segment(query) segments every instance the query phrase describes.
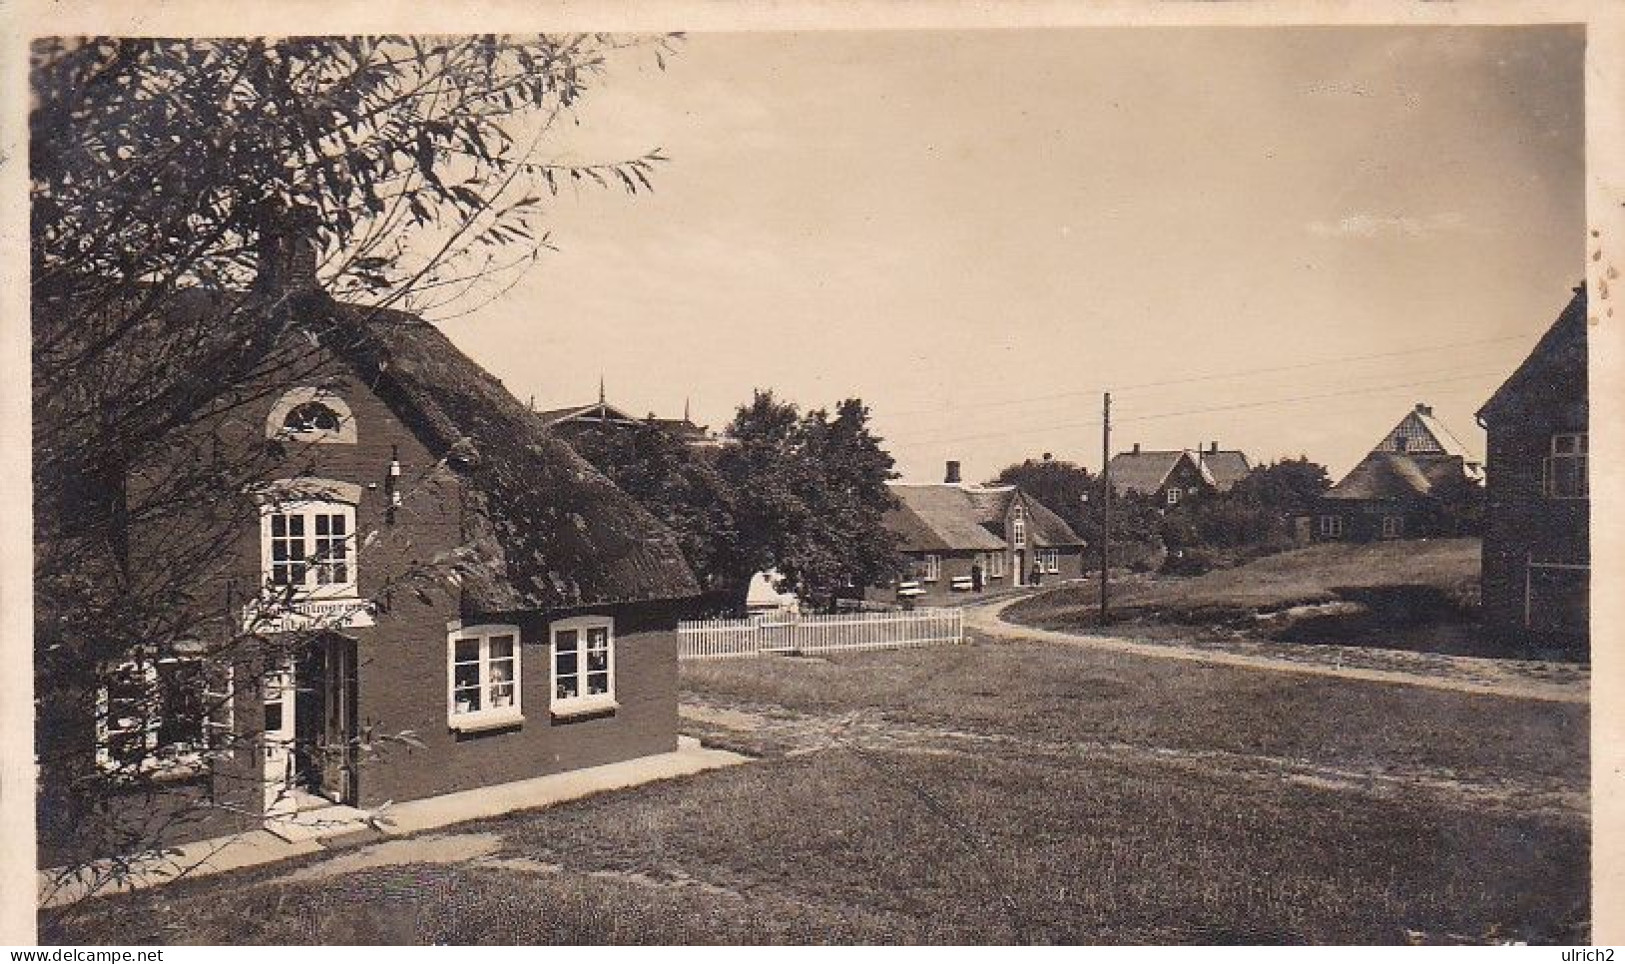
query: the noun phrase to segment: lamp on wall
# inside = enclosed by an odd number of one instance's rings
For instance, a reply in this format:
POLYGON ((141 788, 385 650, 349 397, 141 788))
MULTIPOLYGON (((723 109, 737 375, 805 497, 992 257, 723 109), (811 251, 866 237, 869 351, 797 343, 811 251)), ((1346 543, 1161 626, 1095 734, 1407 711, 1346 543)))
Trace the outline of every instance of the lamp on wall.
POLYGON ((391 459, 389 463, 385 483, 387 498, 385 517, 387 524, 394 524, 396 511, 402 503, 401 493, 399 489, 399 481, 401 474, 401 465, 399 459, 398 446, 392 446, 391 459))

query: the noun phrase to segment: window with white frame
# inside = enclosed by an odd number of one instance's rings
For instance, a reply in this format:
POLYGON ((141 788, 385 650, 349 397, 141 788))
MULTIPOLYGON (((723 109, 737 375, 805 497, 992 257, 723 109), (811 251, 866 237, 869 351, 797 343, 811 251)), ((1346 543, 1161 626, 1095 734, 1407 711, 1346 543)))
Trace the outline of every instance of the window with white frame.
POLYGON ((97 693, 96 752, 98 766, 108 770, 140 772, 193 769, 200 765, 208 745, 211 710, 204 661, 198 657, 177 656, 124 662, 105 672, 97 693))
POLYGON ((1059 550, 1052 548, 1038 549, 1036 553, 1036 563, 1046 573, 1055 574, 1059 573, 1059 550))
POLYGON ((448 634, 448 722, 453 729, 470 730, 509 725, 522 721, 520 680, 521 652, 519 629, 511 625, 480 625, 455 628, 448 634))
POLYGON ((1381 521, 1381 534, 1383 538, 1398 538, 1402 536, 1404 531, 1404 520, 1402 516, 1392 515, 1383 515, 1381 521))
POLYGON ((555 714, 564 715, 614 708, 614 634, 613 619, 601 616, 588 616, 555 622, 551 627, 552 647, 552 709, 555 714))
POLYGON ((1179 489, 1171 486, 1166 491, 1165 499, 1168 505, 1173 506, 1178 504, 1181 497, 1181 493, 1179 489))
POLYGON ((266 504, 262 512, 262 533, 264 576, 267 586, 274 592, 291 592, 295 595, 347 598, 357 595, 357 579, 355 553, 355 507, 349 504, 318 501, 289 501, 266 504))
POLYGON ((1588 499, 1588 433, 1556 433, 1551 438, 1549 455, 1543 460, 1542 491, 1546 497, 1557 499, 1588 499))
POLYGON ((1341 538, 1344 534, 1344 518, 1339 515, 1321 515, 1318 520, 1320 536, 1328 538, 1341 538))
POLYGON ((1022 507, 1018 504, 1013 511, 1012 528, 1012 540, 1015 547, 1019 548, 1026 546, 1026 521, 1022 507))
POLYGON ((921 559, 920 574, 921 580, 927 582, 935 582, 939 580, 941 575, 941 557, 936 554, 925 554, 921 559))

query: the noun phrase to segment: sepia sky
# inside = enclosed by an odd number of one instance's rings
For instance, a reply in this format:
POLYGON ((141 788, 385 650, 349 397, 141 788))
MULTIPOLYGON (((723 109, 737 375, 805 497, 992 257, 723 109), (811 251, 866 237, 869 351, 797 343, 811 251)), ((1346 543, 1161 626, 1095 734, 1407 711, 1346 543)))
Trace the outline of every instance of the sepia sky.
POLYGON ((1216 440, 1262 461, 1305 454, 1342 473, 1417 401, 1427 401, 1470 449, 1483 451, 1473 414, 1565 304, 1584 267, 1582 33, 1579 27, 1115 29, 692 34, 662 72, 646 54, 615 64, 556 144, 569 160, 613 159, 659 146, 668 157, 649 196, 589 189, 560 198, 548 223, 558 249, 499 300, 444 325, 449 335, 521 397, 548 408, 593 400, 602 374, 612 400, 637 413, 679 414, 688 398, 696 420, 720 427, 757 386, 809 407, 861 396, 906 478, 932 480, 951 457, 975 480, 1045 451, 1098 468, 1100 391, 1114 391, 1114 447, 1176 448, 1216 440))

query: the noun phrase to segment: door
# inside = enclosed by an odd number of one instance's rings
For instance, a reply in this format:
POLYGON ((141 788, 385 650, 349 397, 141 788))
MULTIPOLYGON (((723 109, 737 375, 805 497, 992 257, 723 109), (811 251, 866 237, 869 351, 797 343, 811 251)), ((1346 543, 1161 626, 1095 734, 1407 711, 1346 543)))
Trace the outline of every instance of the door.
POLYGON ((1013 565, 1013 584, 1018 587, 1027 585, 1027 579, 1028 573, 1026 565, 1026 551, 1018 549, 1012 553, 1013 565))
POLYGON ((266 817, 292 813, 297 809, 294 791, 295 700, 296 692, 293 661, 290 657, 280 669, 267 675, 264 684, 264 721, 262 731, 264 810, 266 817))
POLYGON ((355 640, 331 635, 322 642, 322 689, 323 724, 316 736, 319 791, 322 796, 340 804, 353 804, 356 798, 357 685, 355 640))

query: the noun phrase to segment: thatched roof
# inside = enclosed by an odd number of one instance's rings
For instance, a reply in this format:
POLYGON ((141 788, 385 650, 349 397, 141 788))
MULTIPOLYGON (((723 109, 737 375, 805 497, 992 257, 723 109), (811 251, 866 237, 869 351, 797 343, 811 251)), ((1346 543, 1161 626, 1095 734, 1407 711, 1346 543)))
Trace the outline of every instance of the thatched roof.
POLYGON ((485 613, 695 596, 700 590, 670 531, 551 432, 496 379, 461 352, 435 326, 404 312, 337 306, 337 324, 323 336, 427 442, 466 476, 471 491, 474 561, 464 574, 465 610, 485 613))
POLYGON ((1584 286, 1580 286, 1559 316, 1545 332, 1527 357, 1476 413, 1482 423, 1492 422, 1504 416, 1512 420, 1521 417, 1525 396, 1559 391, 1579 378, 1582 394, 1587 376, 1587 298, 1584 286))
POLYGON ((1459 455, 1437 453, 1407 454, 1383 451, 1375 451, 1370 453, 1341 480, 1324 493, 1324 498, 1338 500, 1401 500, 1429 496, 1437 484, 1452 478, 1471 479, 1465 460, 1459 455))
POLYGON ((899 504, 885 516, 885 525, 900 537, 900 548, 905 551, 998 551, 1009 547, 1003 536, 1005 520, 1013 501, 1020 499, 1026 511, 1028 539, 1032 545, 1051 547, 1082 545, 1083 541, 1053 511, 1021 493, 1017 486, 978 486, 961 483, 891 483, 890 490, 899 504))

